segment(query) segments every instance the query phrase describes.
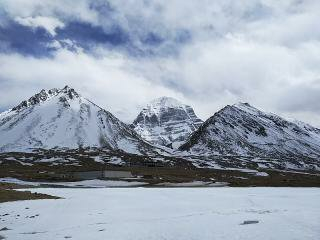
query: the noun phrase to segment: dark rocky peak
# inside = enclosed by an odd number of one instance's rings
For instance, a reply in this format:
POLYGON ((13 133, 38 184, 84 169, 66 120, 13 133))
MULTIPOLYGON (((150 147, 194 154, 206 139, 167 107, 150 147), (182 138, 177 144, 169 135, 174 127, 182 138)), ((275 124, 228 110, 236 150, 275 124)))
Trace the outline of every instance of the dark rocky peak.
POLYGON ((27 100, 22 101, 21 103, 12 109, 13 110, 20 110, 26 107, 28 107, 32 105, 34 105, 46 100, 48 97, 48 92, 47 94, 46 90, 42 89, 40 92, 31 97, 27 100))
POLYGON ((52 96, 53 95, 55 95, 59 93, 59 89, 55 88, 48 90, 48 94, 52 96))
POLYGON ((69 99, 79 98, 77 97, 81 96, 72 88, 71 88, 67 85, 60 91, 65 94, 66 94, 69 99))
POLYGON ((13 108, 11 109, 14 111, 18 111, 25 108, 38 104, 45 101, 51 97, 55 96, 59 94, 64 94, 65 96, 63 97, 67 100, 68 99, 72 99, 76 98, 80 96, 74 89, 69 87, 70 86, 65 86, 64 88, 60 89, 54 88, 47 91, 44 89, 43 89, 38 93, 37 93, 31 97, 27 100, 22 101, 20 104, 13 108))
POLYGON ((266 120, 270 124, 280 129, 283 129, 291 127, 291 128, 295 127, 293 123, 275 114, 271 113, 264 112, 252 106, 247 103, 236 103, 238 104, 234 104, 233 106, 249 115, 251 115, 251 117, 257 118, 264 119, 264 123, 266 120))
POLYGON ((237 103, 232 105, 232 107, 251 113, 257 114, 262 113, 260 110, 254 107, 248 103, 246 102, 239 102, 237 103))

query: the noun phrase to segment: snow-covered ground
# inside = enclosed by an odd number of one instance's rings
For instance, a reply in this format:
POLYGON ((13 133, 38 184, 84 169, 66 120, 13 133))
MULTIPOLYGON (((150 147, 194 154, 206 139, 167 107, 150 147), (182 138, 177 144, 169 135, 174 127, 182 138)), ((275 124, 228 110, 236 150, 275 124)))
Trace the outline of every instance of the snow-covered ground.
POLYGON ((1 235, 11 240, 18 239, 31 240, 42 239, 50 240, 65 239, 118 239, 144 239, 148 240, 161 239, 183 240, 192 239, 199 240, 212 239, 253 239, 257 240, 270 239, 319 239, 320 233, 320 188, 225 188, 113 188, 69 189, 58 188, 50 189, 32 189, 35 191, 60 196, 66 198, 57 200, 41 200, 10 202, 0 204, 0 219, 1 228, 6 227, 12 230, 0 231, 1 235))
POLYGON ((11 183, 28 186, 44 187, 48 187, 57 186, 62 187, 97 188, 120 187, 140 187, 144 186, 161 187, 222 187, 230 185, 226 182, 213 182, 197 181, 185 182, 175 183, 165 182, 159 183, 155 185, 151 185, 147 182, 125 181, 130 179, 119 180, 102 180, 98 179, 78 181, 68 182, 34 182, 21 180, 14 178, 6 177, 8 178, 0 178, 0 183, 11 183))
POLYGON ((118 187, 138 187, 143 186, 149 184, 145 182, 130 181, 120 180, 101 180, 97 179, 89 180, 78 181, 68 182, 37 182, 25 181, 14 178, 6 177, 8 178, 0 178, 0 183, 12 183, 21 185, 34 186, 40 186, 49 185, 53 186, 70 187, 76 187, 93 188, 97 188, 118 187))
POLYGON ((194 181, 190 182, 185 182, 177 183, 165 182, 157 184, 156 185, 156 186, 173 187, 223 187, 228 186, 228 183, 226 182, 211 182, 197 181, 194 181))

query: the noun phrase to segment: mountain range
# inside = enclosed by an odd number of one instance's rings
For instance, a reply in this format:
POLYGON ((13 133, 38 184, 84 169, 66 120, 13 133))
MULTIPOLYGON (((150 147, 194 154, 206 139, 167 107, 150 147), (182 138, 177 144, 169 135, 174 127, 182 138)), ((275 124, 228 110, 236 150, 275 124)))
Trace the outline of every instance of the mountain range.
POLYGON ((155 99, 145 106, 131 124, 124 123, 110 113, 79 94, 72 88, 66 86, 60 89, 43 90, 9 110, 0 114, 0 152, 27 152, 36 149, 68 149, 97 148, 123 151, 128 153, 144 155, 157 154, 169 154, 177 156, 236 156, 282 158, 303 158, 320 159, 320 129, 301 122, 289 121, 274 114, 264 112, 246 103, 228 105, 216 113, 204 122, 197 117, 192 107, 184 104, 173 98, 165 97, 155 99))
POLYGON ((14 151, 19 152, 30 151, 33 149, 44 149, 65 148, 70 149, 90 147, 94 147, 110 149, 117 149, 132 153, 143 154, 154 148, 149 143, 145 141, 132 129, 126 124, 122 122, 109 112, 103 109, 79 94, 72 88, 65 86, 63 89, 57 89, 43 90, 11 109, 0 114, 0 152, 10 152, 14 151))

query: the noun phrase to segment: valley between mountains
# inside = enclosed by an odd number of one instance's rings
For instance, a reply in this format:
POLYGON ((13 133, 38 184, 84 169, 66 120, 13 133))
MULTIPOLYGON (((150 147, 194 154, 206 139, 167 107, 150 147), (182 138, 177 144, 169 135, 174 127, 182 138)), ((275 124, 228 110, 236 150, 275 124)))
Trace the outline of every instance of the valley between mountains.
POLYGON ((126 171, 151 185, 167 182, 173 183, 199 181, 226 182, 233 186, 320 186, 320 129, 299 121, 290 121, 271 113, 266 113, 244 102, 226 106, 204 121, 197 116, 193 108, 170 97, 162 97, 152 101, 144 107, 132 123, 128 124, 121 121, 111 113, 85 98, 73 88, 66 86, 60 89, 43 90, 9 110, 0 113, 0 178, 9 177, 47 181, 78 180, 72 172, 126 171))

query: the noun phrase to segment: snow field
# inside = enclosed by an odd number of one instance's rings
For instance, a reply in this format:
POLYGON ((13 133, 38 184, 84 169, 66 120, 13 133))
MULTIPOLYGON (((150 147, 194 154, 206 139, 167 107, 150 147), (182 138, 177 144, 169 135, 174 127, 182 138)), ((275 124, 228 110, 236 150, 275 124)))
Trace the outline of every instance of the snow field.
POLYGON ((227 188, 125 188, 81 189, 65 189, 61 188, 33 189, 33 191, 60 196, 65 199, 53 200, 42 200, 11 202, 0 204, 1 226, 12 230, 1 231, 0 235, 12 240, 17 239, 31 240, 42 239, 93 239, 144 239, 148 240, 159 239, 176 240, 199 239, 203 240, 208 239, 283 239, 319 239, 320 233, 320 190, 315 188, 227 188))

